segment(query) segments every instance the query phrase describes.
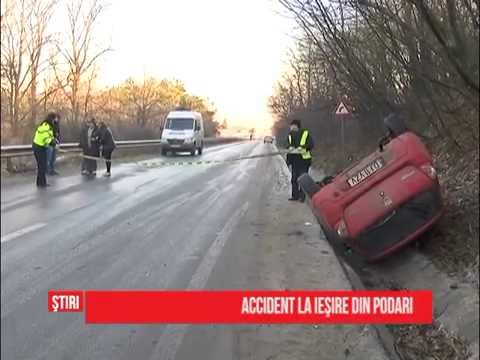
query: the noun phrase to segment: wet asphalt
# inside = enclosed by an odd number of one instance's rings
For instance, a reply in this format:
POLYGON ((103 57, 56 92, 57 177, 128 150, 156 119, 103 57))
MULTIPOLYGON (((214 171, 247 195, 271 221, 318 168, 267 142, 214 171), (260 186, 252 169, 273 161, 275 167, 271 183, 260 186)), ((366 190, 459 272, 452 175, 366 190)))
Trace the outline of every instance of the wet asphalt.
MULTIPOLYGON (((220 164, 157 167, 162 157, 132 163, 114 164, 111 178, 101 177, 101 170, 95 178, 82 177, 78 173, 49 178, 52 186, 45 190, 38 190, 27 180, 1 185, 1 359, 321 359, 340 359, 356 349, 364 350, 358 359, 383 359, 385 354, 368 328, 338 325, 320 328, 309 326, 224 325, 220 326, 154 325, 85 325, 83 313, 47 313, 47 293, 49 289, 218 289, 350 288, 329 245, 323 239, 307 205, 287 202, 289 187, 288 172, 280 156, 220 164)), ((196 160, 222 160, 274 151, 273 145, 256 142, 244 142, 209 148, 196 160)), ((167 157, 167 161, 190 161, 190 156, 167 157)))

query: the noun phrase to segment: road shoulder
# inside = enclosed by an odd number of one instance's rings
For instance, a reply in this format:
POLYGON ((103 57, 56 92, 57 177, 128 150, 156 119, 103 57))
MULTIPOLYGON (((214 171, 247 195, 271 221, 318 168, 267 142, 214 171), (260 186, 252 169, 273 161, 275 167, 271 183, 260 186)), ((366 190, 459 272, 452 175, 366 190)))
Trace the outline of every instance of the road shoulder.
MULTIPOLYGON (((207 288, 224 289, 333 289, 351 290, 351 286, 333 251, 321 234, 320 229, 306 204, 288 202, 289 175, 281 159, 276 158, 271 162, 260 161, 258 166, 265 166, 264 173, 270 176, 256 180, 249 189, 256 189, 247 196, 258 200, 250 202, 251 206, 232 234, 207 284, 207 288)), ((313 359, 351 359, 366 360, 389 359, 373 327, 369 326, 337 325, 248 325, 233 326, 191 326, 175 359, 189 359, 198 351, 211 359, 313 359)))

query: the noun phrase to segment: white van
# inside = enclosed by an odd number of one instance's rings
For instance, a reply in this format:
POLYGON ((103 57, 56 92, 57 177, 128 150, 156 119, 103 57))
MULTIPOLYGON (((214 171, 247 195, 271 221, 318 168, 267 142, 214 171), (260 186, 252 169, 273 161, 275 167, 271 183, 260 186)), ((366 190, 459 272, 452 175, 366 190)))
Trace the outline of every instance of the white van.
POLYGON ((181 110, 183 111, 171 111, 168 115, 165 121, 161 137, 161 151, 162 155, 166 155, 169 151, 173 153, 178 152, 190 152, 193 157, 198 149, 198 154, 202 154, 204 137, 204 127, 202 115, 197 112, 181 110))

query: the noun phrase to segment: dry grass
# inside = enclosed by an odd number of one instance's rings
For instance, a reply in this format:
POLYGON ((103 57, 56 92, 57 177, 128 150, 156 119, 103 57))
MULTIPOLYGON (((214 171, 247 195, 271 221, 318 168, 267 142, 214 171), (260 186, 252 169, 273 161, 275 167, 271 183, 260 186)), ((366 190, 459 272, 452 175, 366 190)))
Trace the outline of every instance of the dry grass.
POLYGON ((461 153, 453 151, 445 142, 431 147, 435 158, 435 163, 439 176, 446 208, 444 219, 439 224, 428 236, 422 251, 430 257, 437 266, 452 275, 456 275, 467 280, 478 287, 479 283, 478 275, 479 265, 479 155, 478 148, 470 152, 461 153))
MULTIPOLYGON (((434 320, 433 324, 429 325, 387 325, 394 338, 394 349, 400 360, 467 360, 471 354, 469 353, 467 342, 457 335, 450 332, 438 322, 434 320)), ((385 286, 393 290, 405 290, 397 284, 391 282, 385 286)))
POLYGON ((395 340, 395 349, 398 355, 401 360, 466 360, 469 356, 469 352, 465 341, 456 335, 450 333, 440 325, 435 323, 431 325, 390 325, 389 328, 393 333, 395 340))

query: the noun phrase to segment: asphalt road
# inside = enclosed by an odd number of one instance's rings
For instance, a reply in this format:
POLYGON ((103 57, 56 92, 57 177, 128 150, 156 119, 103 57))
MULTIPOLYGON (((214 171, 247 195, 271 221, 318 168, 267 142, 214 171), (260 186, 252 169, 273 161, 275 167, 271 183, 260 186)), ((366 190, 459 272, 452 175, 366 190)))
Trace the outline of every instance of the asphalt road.
MULTIPOLYGON (((83 314, 47 313, 47 293, 49 289, 203 289, 350 289, 350 285, 306 205, 287 201, 289 186, 288 172, 282 159, 277 156, 224 164, 177 167, 156 167, 155 163, 164 159, 152 159, 142 162, 113 165, 112 177, 89 179, 73 174, 50 179, 52 186, 46 190, 37 190, 28 179, 18 182, 3 183, 1 191, 1 359, 241 359, 385 359, 385 354, 371 328, 367 326, 241 325, 203 326, 173 325, 85 325, 83 314)), ((200 160, 214 160, 273 151, 273 145, 254 142, 245 142, 206 149, 200 160)))

